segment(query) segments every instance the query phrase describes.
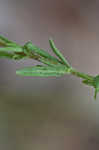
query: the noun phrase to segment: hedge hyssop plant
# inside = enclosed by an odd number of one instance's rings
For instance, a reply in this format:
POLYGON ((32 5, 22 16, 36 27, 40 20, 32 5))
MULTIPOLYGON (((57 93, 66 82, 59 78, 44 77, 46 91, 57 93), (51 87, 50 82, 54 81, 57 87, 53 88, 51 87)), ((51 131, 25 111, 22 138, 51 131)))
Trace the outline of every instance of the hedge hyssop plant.
POLYGON ((56 47, 52 39, 49 40, 49 43, 52 50, 55 53, 56 57, 52 56, 47 52, 45 50, 41 49, 35 45, 31 44, 33 43, 31 42, 24 43, 26 44, 22 46, 14 42, 9 40, 1 35, 0 36, 0 58, 4 58, 16 60, 27 59, 33 59, 38 61, 42 63, 44 65, 41 65, 33 66, 21 69, 16 71, 17 76, 18 75, 25 76, 38 76, 43 77, 54 76, 58 77, 67 74, 71 74, 76 76, 82 78, 82 83, 87 84, 85 85, 91 86, 95 88, 95 92, 94 97, 96 100, 96 96, 99 91, 99 75, 95 76, 96 77, 80 72, 79 72, 71 66, 61 53, 56 47))

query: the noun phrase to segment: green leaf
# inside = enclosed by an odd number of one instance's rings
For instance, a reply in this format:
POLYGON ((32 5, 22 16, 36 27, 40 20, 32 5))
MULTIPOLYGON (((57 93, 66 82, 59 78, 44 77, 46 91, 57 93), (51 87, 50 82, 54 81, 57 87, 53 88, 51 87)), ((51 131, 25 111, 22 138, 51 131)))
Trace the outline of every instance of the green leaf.
POLYGON ((27 42, 24 46, 26 54, 27 53, 33 53, 38 54, 38 55, 51 60, 54 62, 59 63, 61 63, 58 59, 52 56, 47 52, 32 44, 32 42, 27 42))
POLYGON ((94 98, 96 99, 97 94, 99 91, 99 75, 98 75, 94 77, 94 83, 95 93, 94 98))
POLYGON ((13 59, 15 60, 26 59, 27 57, 22 55, 16 54, 14 54, 13 59))
POLYGON ((3 51, 4 52, 0 52, 0 58, 4 58, 17 60, 24 59, 27 57, 25 56, 13 53, 11 53, 3 51))
POLYGON ((0 36, 0 40, 1 40, 7 43, 12 43, 12 41, 8 40, 8 39, 1 35, 0 36))
POLYGON ((4 37, 5 36, 0 35, 0 46, 7 47, 20 47, 20 45, 15 42, 11 41, 4 37))
POLYGON ((93 86, 94 84, 94 82, 89 80, 84 80, 81 82, 89 86, 93 86))
POLYGON ((95 88, 94 100, 95 98, 96 100, 97 94, 99 92, 99 88, 95 88))
POLYGON ((42 66, 33 66, 35 67, 30 67, 26 68, 16 71, 16 74, 24 76, 38 76, 42 77, 55 76, 61 76, 65 74, 67 70, 66 71, 66 67, 62 66, 58 67, 42 66))
POLYGON ((0 53, 4 51, 7 52, 23 52, 23 48, 19 47, 1 47, 0 49, 0 53))
POLYGON ((14 54, 6 52, 2 51, 4 52, 0 52, 0 58, 14 59, 13 58, 14 54))
POLYGON ((1 35, 0 36, 0 43, 1 43, 5 44, 3 45, 10 44, 16 45, 16 43, 12 41, 8 40, 8 39, 1 35))
POLYGON ((62 65, 60 64, 59 64, 56 62, 50 59, 49 59, 42 57, 38 59, 40 60, 40 62, 49 66, 54 67, 62 65))
POLYGON ((57 54, 55 55, 59 57, 59 58, 63 63, 64 64, 68 67, 71 67, 65 58, 62 54, 56 47, 52 39, 49 40, 50 46, 55 54, 57 54))
POLYGON ((98 75, 94 77, 94 87, 98 89, 99 87, 99 75, 98 75))

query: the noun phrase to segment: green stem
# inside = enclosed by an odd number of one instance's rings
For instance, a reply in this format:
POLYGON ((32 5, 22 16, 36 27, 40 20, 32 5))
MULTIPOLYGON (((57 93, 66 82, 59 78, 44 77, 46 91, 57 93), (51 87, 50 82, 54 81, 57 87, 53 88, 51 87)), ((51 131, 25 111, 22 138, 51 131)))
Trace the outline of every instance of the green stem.
POLYGON ((84 79, 88 80, 93 81, 93 76, 80 72, 76 71, 78 70, 72 69, 71 70, 71 74, 81 78, 84 79))

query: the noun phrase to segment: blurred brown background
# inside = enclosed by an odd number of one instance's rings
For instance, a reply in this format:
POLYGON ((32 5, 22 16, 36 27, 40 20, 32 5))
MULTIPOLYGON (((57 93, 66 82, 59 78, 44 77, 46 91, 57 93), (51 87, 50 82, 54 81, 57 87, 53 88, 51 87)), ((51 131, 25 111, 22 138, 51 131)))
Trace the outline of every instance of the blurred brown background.
MULTIPOLYGON (((0 59, 0 149, 5 150, 54 150, 99 150, 99 96, 97 96, 97 101, 94 101, 93 96, 93 89, 87 87, 82 84, 79 79, 72 76, 66 76, 58 78, 52 77, 50 78, 27 77, 16 76, 15 71, 19 68, 37 63, 37 62, 28 60, 16 62, 4 59, 0 59)), ((14 40, 22 45, 29 40, 40 47, 50 51, 48 40, 50 36, 53 38, 57 46, 66 57, 72 65, 80 71, 86 72, 95 75, 99 72, 99 0, 28 0, 0 0, 0 33, 12 40, 14 40)))

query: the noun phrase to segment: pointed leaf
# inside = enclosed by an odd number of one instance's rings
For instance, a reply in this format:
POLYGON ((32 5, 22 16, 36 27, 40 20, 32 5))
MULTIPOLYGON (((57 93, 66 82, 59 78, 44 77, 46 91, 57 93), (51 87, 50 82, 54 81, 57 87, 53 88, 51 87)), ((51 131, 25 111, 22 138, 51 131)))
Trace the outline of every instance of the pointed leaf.
POLYGON ((6 44, 8 43, 12 44, 10 43, 17 44, 15 42, 11 41, 4 37, 5 36, 0 35, 0 41, 6 44))
POLYGON ((4 37, 5 36, 0 35, 0 46, 2 46, 7 47, 5 46, 10 47, 16 47, 14 46, 19 47, 21 46, 15 42, 11 41, 4 37))
POLYGON ((67 61, 62 54, 56 47, 52 39, 50 39, 49 42, 51 47, 53 51, 56 55, 57 56, 58 56, 61 61, 68 67, 71 67, 67 61))
POLYGON ((28 51, 29 49, 29 52, 37 54, 45 58, 52 60, 52 61, 57 63, 61 63, 58 59, 52 56, 47 52, 32 44, 32 42, 28 42, 24 45, 24 49, 25 47, 28 51))
POLYGON ((16 71, 16 74, 24 76, 38 76, 42 77, 55 76, 60 76, 65 74, 66 72, 66 67, 62 66, 64 67, 60 66, 62 67, 57 67, 43 66, 33 66, 35 67, 30 67, 26 68, 16 71))
POLYGON ((96 100, 97 94, 99 92, 99 88, 95 88, 94 100, 95 98, 96 100))
POLYGON ((4 52, 2 51, 9 52, 23 52, 23 49, 20 47, 1 47, 0 50, 0 52, 4 52))

